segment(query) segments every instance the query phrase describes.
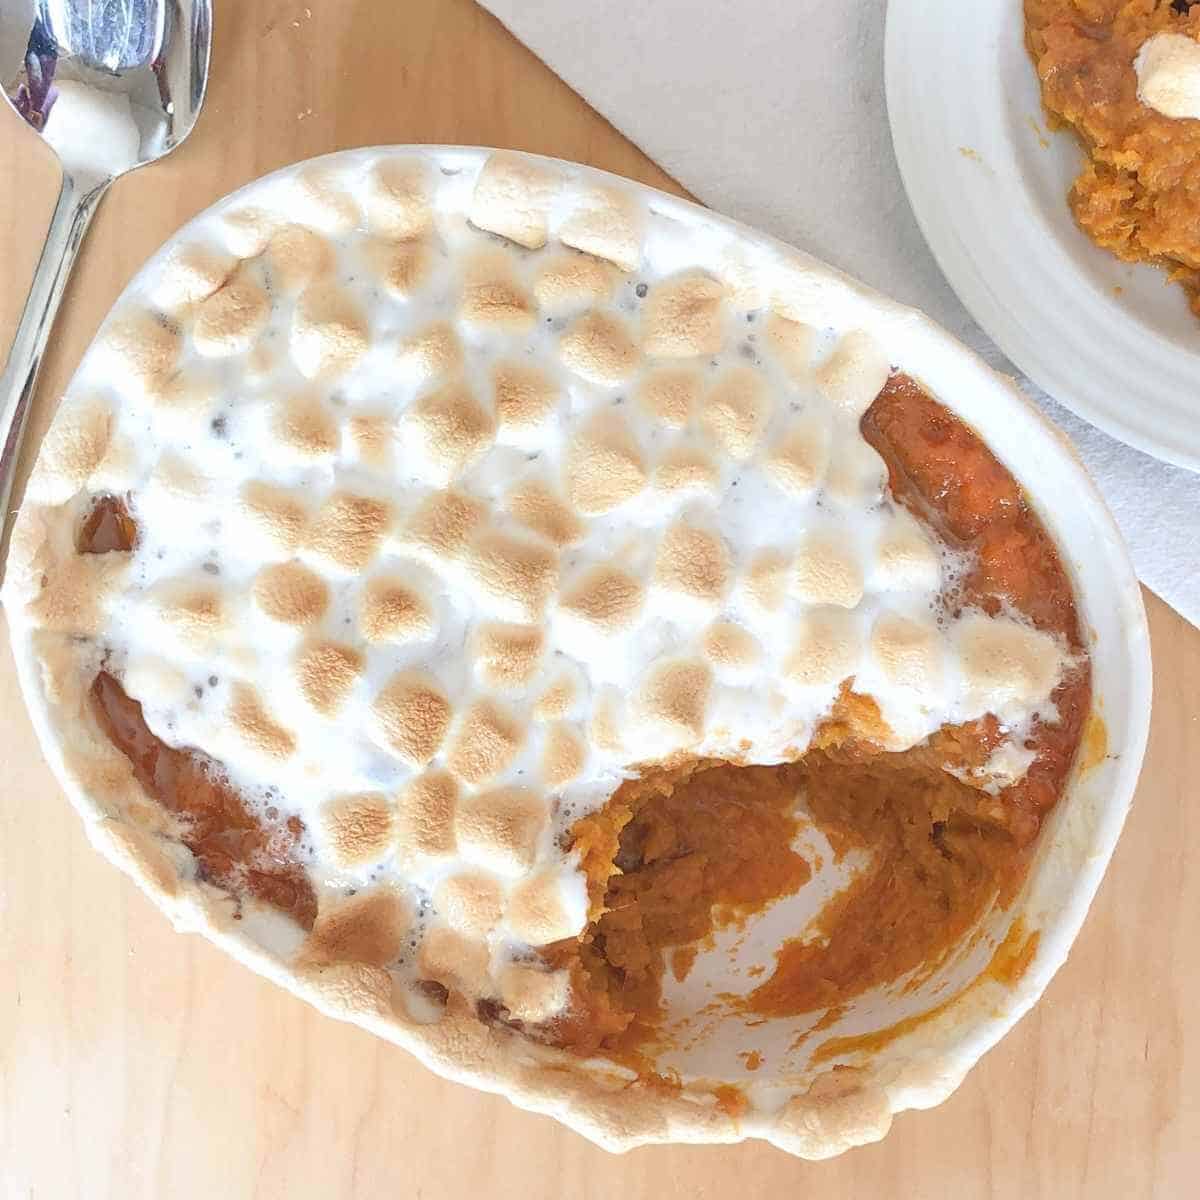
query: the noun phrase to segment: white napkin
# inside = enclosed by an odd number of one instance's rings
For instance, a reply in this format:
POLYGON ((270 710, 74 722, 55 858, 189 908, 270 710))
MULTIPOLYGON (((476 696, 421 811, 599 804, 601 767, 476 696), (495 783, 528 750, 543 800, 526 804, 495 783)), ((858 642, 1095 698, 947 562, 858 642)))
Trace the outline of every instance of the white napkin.
MULTIPOLYGON (((883 86, 884 0, 494 0, 480 2, 605 117, 704 203, 805 249, 894 297, 924 310, 1002 371, 1016 373, 954 296, 922 239, 904 193, 891 146, 883 86)), ((1200 624, 1200 475, 1163 464, 1114 440, 1060 407, 1026 379, 1021 384, 1072 437, 1123 529, 1141 579, 1193 623, 1200 624)))

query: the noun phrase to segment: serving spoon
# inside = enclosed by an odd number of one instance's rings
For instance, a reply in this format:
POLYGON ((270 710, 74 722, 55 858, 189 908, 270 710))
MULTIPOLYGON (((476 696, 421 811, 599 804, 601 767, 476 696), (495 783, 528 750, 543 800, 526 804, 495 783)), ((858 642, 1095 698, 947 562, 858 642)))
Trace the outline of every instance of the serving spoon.
POLYGON ((188 136, 194 125, 204 98, 210 52, 211 0, 0 0, 0 88, 9 104, 56 152, 62 169, 61 190, 0 384, 0 537, 6 525, 19 450, 46 341, 85 232, 105 191, 118 176, 165 156, 188 136))

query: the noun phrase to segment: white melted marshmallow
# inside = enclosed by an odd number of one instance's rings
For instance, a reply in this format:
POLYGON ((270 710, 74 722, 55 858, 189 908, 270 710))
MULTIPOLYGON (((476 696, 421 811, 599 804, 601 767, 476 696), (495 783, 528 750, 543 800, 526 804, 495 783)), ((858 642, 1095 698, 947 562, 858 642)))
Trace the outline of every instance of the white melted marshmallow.
POLYGON ((1168 117, 1178 119, 1200 119, 1200 42, 1181 33, 1161 32, 1149 38, 1140 49, 1134 63, 1138 81, 1138 97, 1143 103, 1168 117))

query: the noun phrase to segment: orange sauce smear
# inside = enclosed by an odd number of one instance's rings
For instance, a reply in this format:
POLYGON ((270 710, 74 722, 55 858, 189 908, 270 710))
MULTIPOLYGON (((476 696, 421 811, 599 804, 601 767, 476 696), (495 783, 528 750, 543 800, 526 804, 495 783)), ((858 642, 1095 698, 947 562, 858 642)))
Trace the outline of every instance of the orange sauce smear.
POLYGON ((79 531, 78 546, 80 553, 97 554, 131 550, 136 542, 137 529, 125 501, 117 496, 105 495, 98 498, 85 518, 79 531))
POLYGON ((813 1053, 812 1062, 819 1063, 853 1053, 866 1053, 878 1051, 935 1020, 989 980, 1012 987, 1023 977, 1034 957, 1040 940, 1040 932, 1027 933, 1023 922, 1019 916, 1013 921, 1005 938, 998 944, 988 965, 976 978, 958 993, 929 1010, 911 1016, 882 1029, 859 1035, 850 1035, 828 1039, 813 1053))
POLYGON ((743 1091, 734 1085, 722 1084, 714 1088, 713 1092, 718 1106, 722 1111, 735 1120, 741 1119, 749 1107, 749 1101, 743 1091))

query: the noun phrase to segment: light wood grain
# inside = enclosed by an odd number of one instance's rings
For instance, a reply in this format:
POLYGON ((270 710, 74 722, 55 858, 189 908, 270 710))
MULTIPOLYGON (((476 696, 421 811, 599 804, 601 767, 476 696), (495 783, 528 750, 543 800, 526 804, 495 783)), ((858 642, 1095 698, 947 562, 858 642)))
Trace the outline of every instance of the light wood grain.
MULTIPOLYGON (((819 1194, 824 1197, 1177 1198, 1193 1194, 1200 1168, 1200 824, 1200 633, 1148 596, 1157 669, 1153 737, 1136 805, 1104 886, 1072 957, 1035 1010, 937 1111, 903 1115, 886 1141, 827 1164, 803 1164, 759 1143, 733 1148, 651 1148, 612 1158, 547 1120, 432 1077, 397 1049, 320 1016, 251 975, 196 938, 177 935, 125 879, 95 855, 39 755, 4 649, 0 663, 0 1189, 4 1197, 426 1197, 711 1197, 819 1194)), ((506 145, 582 160, 663 187, 674 185, 469 0, 307 0, 234 0, 218 3, 210 98, 193 139, 166 163, 119 183, 102 206, 45 363, 36 429, 42 428, 83 349, 120 289, 147 256, 184 221, 225 192, 283 163, 344 146, 428 140, 506 145)), ((6 287, 0 297, 0 344, 7 344, 55 190, 53 166, 12 119, 0 121, 0 242, 6 287)))

